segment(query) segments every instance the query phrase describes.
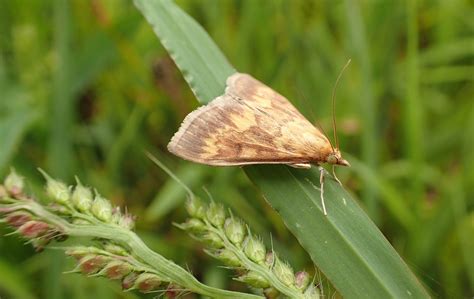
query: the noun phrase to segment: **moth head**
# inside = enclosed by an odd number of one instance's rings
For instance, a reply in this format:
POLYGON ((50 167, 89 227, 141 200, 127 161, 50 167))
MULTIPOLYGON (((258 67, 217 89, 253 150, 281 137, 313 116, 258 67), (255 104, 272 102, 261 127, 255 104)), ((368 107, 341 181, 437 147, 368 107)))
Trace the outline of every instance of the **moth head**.
POLYGON ((350 164, 347 160, 343 159, 339 150, 339 149, 335 148, 332 153, 328 155, 326 162, 330 164, 336 165, 349 166, 350 166, 350 164))

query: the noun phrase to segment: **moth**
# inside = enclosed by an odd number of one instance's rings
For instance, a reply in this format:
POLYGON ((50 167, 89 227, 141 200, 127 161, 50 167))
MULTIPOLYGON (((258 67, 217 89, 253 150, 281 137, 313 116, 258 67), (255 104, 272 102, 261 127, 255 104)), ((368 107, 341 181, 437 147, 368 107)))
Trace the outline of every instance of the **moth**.
MULTIPOLYGON (((188 114, 168 145, 168 151, 184 159, 199 163, 216 166, 232 166, 258 164, 286 164, 293 167, 302 168, 309 168, 313 165, 320 165, 324 163, 335 165, 350 166, 349 162, 342 158, 338 145, 334 147, 326 136, 300 113, 285 97, 251 76, 243 73, 235 73, 226 80, 226 88, 224 94, 216 98, 209 103, 188 114)), ((324 169, 320 168, 321 198, 324 213, 326 216, 323 194, 323 179, 324 169)))

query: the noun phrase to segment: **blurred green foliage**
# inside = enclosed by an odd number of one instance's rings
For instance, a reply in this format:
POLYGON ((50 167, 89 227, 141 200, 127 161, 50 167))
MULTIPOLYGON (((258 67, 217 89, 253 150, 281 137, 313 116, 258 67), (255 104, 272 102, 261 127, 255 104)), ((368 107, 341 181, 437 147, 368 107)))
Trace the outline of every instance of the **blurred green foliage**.
MULTIPOLYGON (((354 167, 338 170, 345 185, 359 197, 362 205, 398 251, 436 297, 458 298, 472 296, 474 292, 474 28, 472 4, 467 0, 447 1, 253 1, 182 1, 177 2, 206 29, 237 69, 253 75, 288 97, 311 121, 319 122, 331 136, 331 93, 338 73, 349 57, 353 62, 338 88, 337 107, 338 134, 342 149, 354 167)), ((171 225, 186 218, 182 206, 186 193, 144 157, 144 150, 151 150, 198 194, 205 185, 215 199, 230 207, 270 244, 271 237, 274 245, 295 268, 312 269, 311 262, 281 221, 238 168, 212 168, 183 161, 166 153, 166 145, 181 121, 197 104, 182 77, 144 19, 129 1, 16 0, 0 2, 0 177, 12 166, 29 179, 32 192, 40 188, 41 178, 35 167, 40 167, 70 183, 76 173, 83 182, 96 187, 116 204, 123 205, 139 217, 139 233, 152 248, 181 264, 186 264, 205 283, 226 288, 241 289, 215 261, 203 254, 198 244, 171 225)), ((53 249, 37 255, 15 237, 0 237, 0 297, 13 298, 134 298, 134 294, 122 294, 117 283, 60 274, 72 265, 53 249)), ((8 233, 2 226, 0 233, 8 233)))

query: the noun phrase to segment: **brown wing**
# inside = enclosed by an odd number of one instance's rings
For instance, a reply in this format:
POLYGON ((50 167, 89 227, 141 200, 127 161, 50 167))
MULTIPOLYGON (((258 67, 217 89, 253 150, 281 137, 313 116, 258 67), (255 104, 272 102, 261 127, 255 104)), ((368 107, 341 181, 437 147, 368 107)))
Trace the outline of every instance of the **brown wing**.
POLYGON ((237 73, 228 78, 225 94, 215 99, 207 105, 203 106, 189 114, 183 122, 179 130, 173 137, 168 146, 169 151, 187 160, 212 165, 223 165, 267 164, 276 163, 287 164, 308 163, 322 161, 331 151, 331 146, 327 138, 298 112, 296 108, 284 97, 250 76, 245 74, 237 73))

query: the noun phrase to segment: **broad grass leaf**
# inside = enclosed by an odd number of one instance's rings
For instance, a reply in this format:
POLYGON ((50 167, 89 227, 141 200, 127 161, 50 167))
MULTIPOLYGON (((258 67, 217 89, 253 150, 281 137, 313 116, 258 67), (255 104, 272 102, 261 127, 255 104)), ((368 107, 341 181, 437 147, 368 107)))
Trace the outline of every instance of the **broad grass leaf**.
MULTIPOLYGON (((317 170, 297 170, 281 165, 244 167, 251 181, 259 187, 270 205, 279 212, 288 227, 307 251, 315 263, 325 274, 344 297, 351 298, 404 298, 408 297, 425 298, 429 296, 417 279, 376 226, 346 191, 328 176, 326 180, 326 201, 329 213, 327 217, 323 215, 320 203, 320 192, 313 186, 319 179, 317 170)), ((170 0, 135 0, 135 3, 153 28, 163 44, 175 61, 200 102, 206 103, 224 92, 226 79, 234 70, 210 38, 199 25, 170 0)))

